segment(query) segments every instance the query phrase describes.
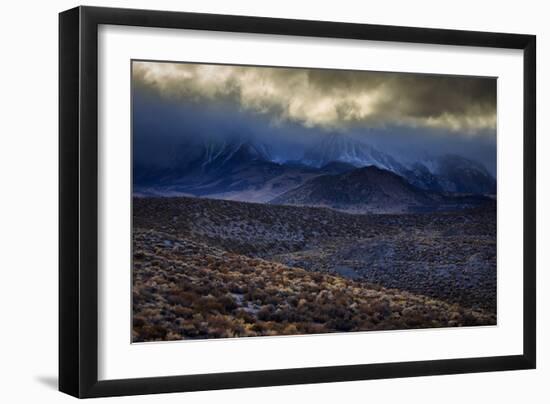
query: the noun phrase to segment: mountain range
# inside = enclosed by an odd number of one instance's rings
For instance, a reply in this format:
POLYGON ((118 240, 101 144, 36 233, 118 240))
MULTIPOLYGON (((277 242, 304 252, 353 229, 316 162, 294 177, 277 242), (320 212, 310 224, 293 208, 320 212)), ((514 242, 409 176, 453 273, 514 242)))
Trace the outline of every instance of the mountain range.
POLYGON ((476 207, 491 200, 483 195, 473 195, 451 194, 423 190, 411 184, 404 178, 390 171, 373 166, 368 166, 339 174, 318 176, 295 188, 273 199, 270 203, 274 204, 304 206, 326 207, 351 213, 401 213, 447 211, 476 207))
POLYGON ((407 164, 400 162, 389 154, 379 151, 367 143, 345 135, 332 135, 326 137, 304 154, 303 160, 304 164, 320 167, 330 162, 336 161, 350 164, 358 168, 372 165, 395 173, 405 178, 409 183, 425 190, 459 193, 496 194, 496 180, 483 165, 475 161, 453 154, 447 154, 437 157, 430 157, 423 160, 407 164))
MULTIPOLYGON (((466 194, 491 195, 496 194, 496 180, 482 164, 457 155, 446 155, 405 164, 364 142, 342 135, 331 135, 326 137, 305 152, 302 159, 281 161, 275 158, 270 148, 263 144, 244 139, 222 140, 195 140, 173 150, 172 155, 166 156, 166 165, 158 167, 135 164, 133 168, 134 182, 134 194, 138 196, 194 196, 251 202, 323 206, 352 211, 384 211, 437 210, 443 206, 457 206, 457 198, 461 199, 460 206, 464 205, 466 194)), ((468 205, 478 200, 470 198, 468 205)))
POLYGON ((336 174, 355 169, 353 165, 343 162, 334 161, 319 167, 307 165, 297 161, 278 162, 272 161, 267 147, 247 141, 239 142, 225 142, 202 142, 183 146, 169 158, 170 162, 167 167, 149 167, 141 165, 134 165, 134 194, 141 195, 181 196, 185 195, 253 202, 267 202, 279 195, 304 183, 309 179, 321 175, 336 174))

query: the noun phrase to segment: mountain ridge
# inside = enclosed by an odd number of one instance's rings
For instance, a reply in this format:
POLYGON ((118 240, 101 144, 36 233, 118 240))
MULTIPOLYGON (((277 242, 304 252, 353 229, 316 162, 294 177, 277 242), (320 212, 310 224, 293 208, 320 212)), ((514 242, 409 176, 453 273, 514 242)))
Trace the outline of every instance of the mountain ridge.
POLYGON ((238 137, 232 140, 195 140, 176 149, 167 158, 168 162, 165 167, 146 167, 138 165, 133 166, 134 182, 134 194, 144 196, 195 196, 264 203, 269 202, 317 177, 330 174, 341 174, 365 167, 377 167, 399 176, 416 188, 429 192, 471 194, 496 194, 496 182, 482 165, 474 161, 455 155, 447 155, 416 162, 408 166, 403 165, 389 155, 379 151, 365 142, 360 142, 346 136, 332 135, 306 152, 303 159, 283 161, 277 160, 267 145, 238 137))
POLYGON ((285 193, 271 200, 270 204, 321 207, 325 207, 353 213, 402 213, 447 210, 470 208, 489 201, 489 198, 469 196, 455 197, 441 193, 423 190, 411 184, 403 177, 390 171, 373 166, 369 166, 340 174, 319 176, 308 181, 300 186, 285 193))

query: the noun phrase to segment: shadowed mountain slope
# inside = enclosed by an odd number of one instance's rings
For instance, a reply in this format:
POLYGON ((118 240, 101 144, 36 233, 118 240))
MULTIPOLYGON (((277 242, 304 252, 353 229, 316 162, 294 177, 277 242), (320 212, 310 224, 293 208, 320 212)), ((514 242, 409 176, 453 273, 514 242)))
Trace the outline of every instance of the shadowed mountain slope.
POLYGON ((307 181, 306 183, 275 198, 270 203, 275 204, 324 207, 356 213, 399 213, 462 209, 472 207, 488 201, 486 198, 473 196, 455 197, 434 192, 427 192, 410 184, 402 177, 392 172, 378 168, 374 166, 369 166, 341 174, 320 176, 307 181))

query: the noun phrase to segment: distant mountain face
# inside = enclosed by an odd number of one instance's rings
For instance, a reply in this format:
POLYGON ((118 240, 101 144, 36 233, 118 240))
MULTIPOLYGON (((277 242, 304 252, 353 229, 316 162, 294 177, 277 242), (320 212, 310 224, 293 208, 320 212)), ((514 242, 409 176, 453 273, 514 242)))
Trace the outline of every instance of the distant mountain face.
POLYGON ((484 166, 474 161, 455 155, 446 155, 437 160, 437 167, 435 172, 442 178, 444 183, 446 182, 446 190, 450 192, 488 194, 496 194, 496 181, 490 173, 486 170, 484 166))
MULTIPOLYGON (((309 204, 308 200, 300 201, 306 188, 299 189, 303 184, 312 187, 318 183, 308 181, 327 175, 342 176, 337 179, 318 178, 325 192, 350 192, 354 195, 339 195, 338 198, 349 198, 349 206, 362 203, 352 198, 369 196, 368 200, 371 205, 382 204, 396 205, 390 209, 402 209, 406 206, 425 206, 426 202, 421 191, 484 194, 494 194, 496 190, 496 181, 481 164, 458 156, 446 156, 430 159, 410 165, 403 165, 387 154, 381 152, 365 143, 343 135, 334 135, 325 137, 313 147, 305 152, 303 159, 296 161, 276 162, 269 147, 257 142, 236 138, 231 140, 199 139, 188 142, 166 156, 166 164, 162 167, 148 167, 136 163, 133 168, 134 182, 134 194, 149 196, 195 196, 253 202, 283 201, 282 195, 289 199, 284 203, 309 204), (358 176, 361 172, 364 177, 362 182, 358 176), (343 184, 336 184, 336 180, 343 180, 343 184), (356 170, 363 167, 369 168, 363 171, 356 170), (381 172, 373 171, 376 166, 381 172), (296 189, 296 194, 288 193, 296 189)), ((324 195, 321 202, 314 200, 314 204, 326 202, 328 206, 335 202, 334 195, 324 201, 324 195)), ((316 190, 314 196, 321 192, 316 190)))
POLYGON ((411 164, 402 164, 391 156, 376 149, 367 143, 348 136, 339 134, 326 136, 314 147, 304 153, 303 163, 320 167, 332 162, 339 162, 349 164, 356 167, 375 166, 395 173, 406 178, 411 184, 425 190, 444 192, 484 194, 496 194, 496 180, 482 165, 474 161, 455 155, 446 155, 415 162, 411 164))
POLYGON ((331 135, 326 135, 313 147, 304 154, 303 161, 306 164, 321 167, 332 162, 341 162, 350 164, 356 167, 362 167, 374 165, 380 168, 398 173, 404 170, 404 167, 389 155, 381 152, 364 142, 348 136, 340 134, 335 134, 331 135))
POLYGON ((243 163, 249 163, 252 161, 270 161, 270 155, 269 150, 264 144, 255 144, 251 142, 240 142, 237 141, 228 143, 224 142, 220 143, 208 142, 204 144, 203 156, 201 156, 201 167, 206 171, 213 169, 215 170, 225 167, 232 167, 237 166, 243 163))
POLYGON ((152 196, 156 195, 169 196, 187 195, 202 196, 213 198, 254 202, 266 202, 283 193, 302 184, 307 180, 318 175, 339 173, 356 168, 348 164, 335 162, 319 168, 305 165, 298 162, 291 162, 284 164, 271 161, 270 151, 266 146, 246 141, 233 141, 229 142, 200 142, 186 145, 172 155, 167 157, 170 161, 166 168, 154 168, 139 166, 134 166, 134 194, 152 196))
POLYGON ((413 165, 402 173, 410 183, 423 189, 437 191, 456 193, 489 194, 492 195, 496 194, 496 180, 487 170, 484 166, 474 161, 455 155, 445 155, 440 157, 429 159, 423 162, 418 162, 413 165))

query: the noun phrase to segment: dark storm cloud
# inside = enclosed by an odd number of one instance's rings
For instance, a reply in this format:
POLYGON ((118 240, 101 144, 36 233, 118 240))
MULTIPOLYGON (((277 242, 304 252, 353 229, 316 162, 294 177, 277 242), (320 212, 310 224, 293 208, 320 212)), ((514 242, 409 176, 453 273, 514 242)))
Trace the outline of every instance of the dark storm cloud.
POLYGON ((353 71, 275 68, 197 64, 144 62, 133 62, 133 83, 139 88, 154 92, 170 100, 194 100, 198 102, 223 101, 234 104, 242 110, 266 115, 274 122, 293 122, 308 127, 321 127, 330 129, 395 126, 432 128, 471 134, 494 133, 496 126, 496 80, 487 78, 353 71))

